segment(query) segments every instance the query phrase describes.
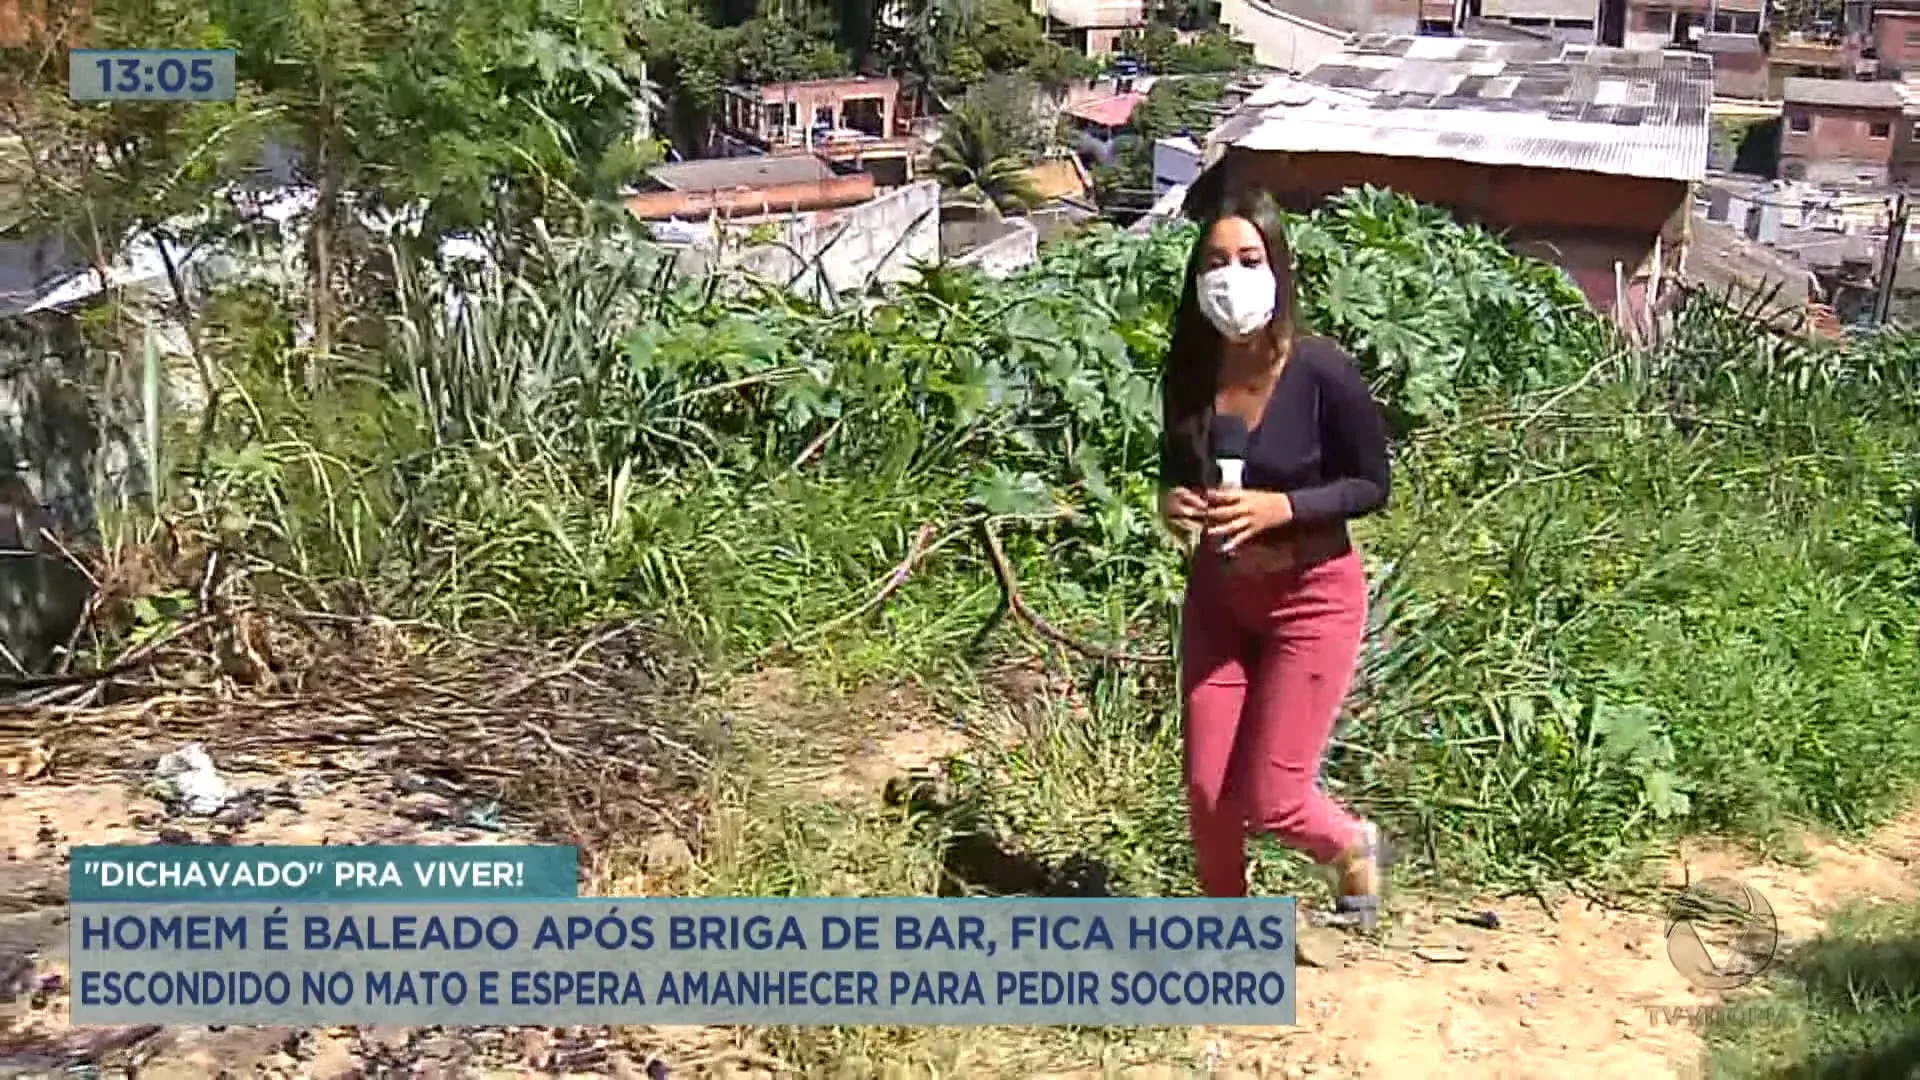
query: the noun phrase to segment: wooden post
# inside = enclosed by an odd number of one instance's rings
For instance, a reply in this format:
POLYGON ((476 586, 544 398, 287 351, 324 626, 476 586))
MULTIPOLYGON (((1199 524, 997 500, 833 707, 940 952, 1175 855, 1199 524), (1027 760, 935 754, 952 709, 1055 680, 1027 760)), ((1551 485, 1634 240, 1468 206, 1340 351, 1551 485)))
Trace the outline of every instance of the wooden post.
POLYGON ((1888 320, 1909 213, 1907 193, 1904 189, 1898 192, 1882 256, 1874 315, 1874 325, 1884 325, 1888 320))

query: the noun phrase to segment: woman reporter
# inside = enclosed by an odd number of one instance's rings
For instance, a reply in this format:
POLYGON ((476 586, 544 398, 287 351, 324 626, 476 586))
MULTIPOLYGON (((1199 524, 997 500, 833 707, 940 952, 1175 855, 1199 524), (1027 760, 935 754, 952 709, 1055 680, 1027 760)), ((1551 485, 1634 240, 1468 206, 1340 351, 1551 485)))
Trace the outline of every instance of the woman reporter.
POLYGON ((1342 810, 1318 785, 1322 759, 1355 670, 1367 621, 1368 585, 1345 523, 1384 506, 1390 484, 1384 420, 1353 360, 1328 339, 1296 335, 1293 272, 1281 214, 1269 196, 1244 192, 1229 197, 1203 227, 1190 260, 1163 379, 1162 510, 1174 527, 1199 542, 1190 562, 1180 648, 1190 825, 1201 887, 1211 897, 1246 895, 1246 834, 1267 831, 1334 871, 1339 908, 1369 917, 1378 909, 1382 872, 1379 830, 1342 810), (1241 436, 1230 456, 1244 460, 1242 484, 1220 485, 1215 450, 1227 430, 1241 436))

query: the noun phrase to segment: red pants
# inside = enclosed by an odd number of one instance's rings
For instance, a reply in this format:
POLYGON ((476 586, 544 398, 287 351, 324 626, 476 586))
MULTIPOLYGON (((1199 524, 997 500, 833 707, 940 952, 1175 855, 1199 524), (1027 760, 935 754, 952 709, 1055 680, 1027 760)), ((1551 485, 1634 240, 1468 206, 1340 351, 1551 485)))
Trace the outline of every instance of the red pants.
POLYGON ((1354 551, 1303 569, 1266 573, 1228 573, 1221 559, 1204 547, 1196 556, 1185 596, 1181 646, 1186 768, 1190 821, 1200 884, 1208 897, 1245 896, 1247 833, 1269 832, 1321 863, 1331 862, 1359 838, 1359 825, 1317 786, 1320 768, 1338 713, 1353 679, 1366 624, 1368 591, 1360 558, 1354 551))

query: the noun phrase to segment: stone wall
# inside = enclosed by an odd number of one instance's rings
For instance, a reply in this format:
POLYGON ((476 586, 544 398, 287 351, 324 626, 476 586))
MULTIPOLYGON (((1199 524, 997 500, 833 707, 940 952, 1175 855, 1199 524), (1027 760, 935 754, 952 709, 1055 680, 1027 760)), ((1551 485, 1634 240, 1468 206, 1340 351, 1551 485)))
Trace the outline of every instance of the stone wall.
POLYGON ((97 534, 102 503, 136 497, 148 490, 142 462, 137 370, 118 380, 113 395, 103 393, 102 359, 83 346, 75 318, 55 311, 0 320, 0 475, 19 474, 50 513, 57 531, 77 542, 90 543, 97 534))
POLYGON ((44 670, 84 613, 91 585, 59 549, 84 552, 98 545, 102 506, 147 490, 138 420, 103 405, 97 361, 83 345, 75 319, 59 312, 0 319, 0 649, 0 674, 11 674, 16 664, 34 673, 44 670), (43 529, 58 538, 58 545, 42 538, 43 529))

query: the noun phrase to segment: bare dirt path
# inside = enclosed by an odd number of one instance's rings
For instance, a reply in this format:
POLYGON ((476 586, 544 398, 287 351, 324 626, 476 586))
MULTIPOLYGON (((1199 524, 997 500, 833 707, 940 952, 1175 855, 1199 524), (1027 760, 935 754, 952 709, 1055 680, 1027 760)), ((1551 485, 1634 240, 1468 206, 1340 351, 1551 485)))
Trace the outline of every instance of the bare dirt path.
MULTIPOLYGON (((1298 1024, 1290 1028, 1197 1030, 1195 1052, 1213 1077, 1374 1077, 1464 1076, 1511 1080, 1603 1076, 1687 1080, 1700 1075, 1702 1013, 1725 1001, 1724 995, 1695 988, 1676 968, 1666 952, 1666 918, 1656 899, 1630 910, 1570 895, 1548 905, 1539 900, 1445 900, 1401 896, 1396 902, 1395 925, 1378 943, 1330 929, 1302 929, 1298 1024), (1497 929, 1484 929, 1462 920, 1489 911, 1498 918, 1497 929)), ((1723 844, 1687 843, 1667 867, 1666 882, 1676 887, 1713 878, 1732 878, 1760 894, 1776 914, 1782 948, 1819 935, 1829 913, 1850 903, 1903 901, 1920 895, 1920 813, 1918 808, 1859 844, 1807 836, 1798 866, 1769 861, 1723 844)), ((906 724, 865 758, 852 759, 833 788, 838 795, 867 786, 884 771, 929 768, 953 743, 943 729, 916 731, 906 724)), ((1129 1076, 1192 1075, 1189 1068, 1128 1069, 1129 1076)), ((1078 1080, 1103 1073, 1072 1070, 1051 1075, 1078 1080)))
MULTIPOLYGON (((1283 1076, 1387 1077, 1461 1075, 1496 1079, 1630 1076, 1640 1080, 1695 1077, 1701 1072, 1700 1012, 1724 999, 1690 985, 1667 956, 1664 918, 1660 912, 1621 912, 1570 897, 1548 912, 1535 902, 1476 903, 1470 907, 1497 911, 1502 928, 1488 932, 1455 921, 1460 905, 1414 906, 1385 948, 1348 939, 1326 968, 1301 970, 1299 1024, 1294 1029, 1204 1033, 1224 1071, 1283 1076)), ((1853 900, 1906 900, 1917 893, 1913 862, 1920 857, 1920 815, 1911 815, 1862 845, 1810 840, 1806 868, 1759 863, 1747 853, 1694 845, 1673 861, 1667 880, 1677 886, 1719 876, 1738 880, 1764 897, 1775 913, 1784 944, 1818 935, 1827 913, 1853 900)))
MULTIPOLYGON (((235 784, 280 789, 236 830, 209 820, 184 826, 129 784, 77 786, 48 779, 0 782, 0 980, 12 994, 0 993, 0 1077, 56 1076, 80 1059, 119 1063, 95 1075, 331 1077, 646 1076, 653 1057, 672 1064, 671 1076, 739 1075, 757 1056, 741 1048, 743 1033, 714 1030, 408 1030, 91 1032, 65 1025, 62 851, 74 844, 215 841, 228 832, 242 843, 494 843, 518 839, 513 825, 474 827, 427 786, 378 763, 342 761, 328 779, 234 775, 235 784)), ((1698 1076, 1701 1047, 1692 1011, 1721 1000, 1692 987, 1667 958, 1661 915, 1564 898, 1548 910, 1537 900, 1440 900, 1401 896, 1394 929, 1377 943, 1330 931, 1304 931, 1298 1025, 1293 1028, 1197 1030, 1191 1036, 1201 1075, 1263 1077, 1532 1077, 1629 1076, 1639 1080, 1698 1076), (1496 930, 1464 924, 1456 916, 1487 910, 1499 916, 1496 930)), ((1920 811, 1858 844, 1808 839, 1802 866, 1767 862, 1714 845, 1689 845, 1668 872, 1671 881, 1735 877, 1766 897, 1787 943, 1816 936, 1828 912, 1852 900, 1907 900, 1920 893, 1920 811)), ((839 716, 832 750, 795 763, 794 788, 843 806, 874 805, 891 777, 932 767, 964 746, 965 737, 914 694, 874 690, 825 710, 791 682, 769 676, 752 687, 790 720, 839 716)), ((1167 1065, 1118 1070, 1139 1077, 1197 1075, 1191 1067, 1167 1065)), ((1039 1070, 968 1067, 970 1075, 1046 1075, 1039 1070)), ((660 881, 621 883, 622 891, 657 890, 660 881)), ((1050 1074, 1075 1079, 1116 1073, 1078 1070, 1050 1074)))

